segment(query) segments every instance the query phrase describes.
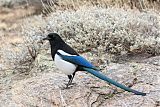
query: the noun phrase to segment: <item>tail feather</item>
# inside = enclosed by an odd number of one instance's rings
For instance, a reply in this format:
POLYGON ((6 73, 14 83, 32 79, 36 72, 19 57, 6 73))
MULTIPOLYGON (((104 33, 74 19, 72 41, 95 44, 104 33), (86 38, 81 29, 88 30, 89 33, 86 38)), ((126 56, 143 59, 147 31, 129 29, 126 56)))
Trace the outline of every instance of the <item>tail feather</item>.
POLYGON ((145 93, 134 90, 119 83, 109 78, 103 74, 95 70, 89 68, 83 67, 82 69, 86 71, 99 78, 114 85, 120 88, 125 90, 126 91, 131 92, 137 95, 141 95, 144 96, 147 94, 145 93))

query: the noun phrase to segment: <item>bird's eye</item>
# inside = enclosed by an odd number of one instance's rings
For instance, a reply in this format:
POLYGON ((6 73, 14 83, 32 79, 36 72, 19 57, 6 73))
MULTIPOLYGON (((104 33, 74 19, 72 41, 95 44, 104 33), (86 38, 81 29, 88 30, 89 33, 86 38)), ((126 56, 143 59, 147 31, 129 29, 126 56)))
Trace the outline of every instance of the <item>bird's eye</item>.
POLYGON ((52 37, 53 41, 56 37, 52 37))

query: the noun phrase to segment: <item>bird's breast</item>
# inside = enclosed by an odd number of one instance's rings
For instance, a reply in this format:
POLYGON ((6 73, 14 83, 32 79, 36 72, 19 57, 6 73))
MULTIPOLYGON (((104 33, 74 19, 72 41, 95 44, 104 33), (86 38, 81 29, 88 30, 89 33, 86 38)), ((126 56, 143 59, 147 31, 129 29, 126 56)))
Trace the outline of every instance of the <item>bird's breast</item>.
POLYGON ((73 64, 62 59, 59 55, 55 54, 55 59, 54 57, 56 67, 64 73, 64 74, 69 75, 73 74, 75 71, 77 67, 77 66, 73 64))

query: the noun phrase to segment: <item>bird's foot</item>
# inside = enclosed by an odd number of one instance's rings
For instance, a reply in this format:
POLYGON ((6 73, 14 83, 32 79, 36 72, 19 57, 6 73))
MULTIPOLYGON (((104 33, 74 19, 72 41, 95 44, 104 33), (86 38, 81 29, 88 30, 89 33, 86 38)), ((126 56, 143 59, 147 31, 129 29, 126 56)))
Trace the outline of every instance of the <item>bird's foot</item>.
POLYGON ((69 89, 75 85, 77 83, 70 83, 68 84, 69 83, 65 84, 67 86, 63 89, 69 89))
POLYGON ((69 85, 68 87, 66 83, 65 85, 67 86, 62 87, 62 90, 69 89, 73 86, 71 86, 69 85))
MULTIPOLYGON (((76 83, 70 83, 69 85, 74 86, 72 85, 76 85, 76 83)), ((67 85, 67 84, 66 83, 66 85, 67 85)))

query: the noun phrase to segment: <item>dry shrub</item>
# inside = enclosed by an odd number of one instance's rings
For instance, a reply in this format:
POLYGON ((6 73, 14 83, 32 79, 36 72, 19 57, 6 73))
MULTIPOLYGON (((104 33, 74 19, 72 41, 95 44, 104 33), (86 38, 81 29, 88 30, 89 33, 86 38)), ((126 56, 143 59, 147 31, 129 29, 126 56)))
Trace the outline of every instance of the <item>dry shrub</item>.
POLYGON ((23 34, 27 37, 32 37, 33 41, 37 38, 42 38, 50 32, 56 32, 60 34, 63 38, 75 48, 79 51, 96 50, 99 52, 106 53, 106 52, 114 54, 133 53, 143 53, 145 52, 153 54, 159 54, 160 42, 160 36, 159 32, 160 30, 159 21, 160 19, 158 14, 152 11, 141 12, 133 10, 128 9, 128 10, 117 8, 102 8, 94 6, 94 7, 83 6, 76 11, 67 10, 65 11, 58 11, 51 14, 48 17, 44 18, 42 16, 38 16, 25 22, 23 29, 23 34))
POLYGON ((1 56, 0 60, 2 64, 2 67, 0 69, 3 70, 1 73, 5 73, 4 71, 8 71, 8 70, 12 72, 24 72, 28 71, 29 68, 31 64, 32 61, 33 63, 33 60, 28 53, 29 53, 27 48, 24 43, 11 43, 9 39, 10 37, 10 36, 8 37, 2 37, 3 39, 1 40, 2 48, 0 50, 0 56, 1 56))

